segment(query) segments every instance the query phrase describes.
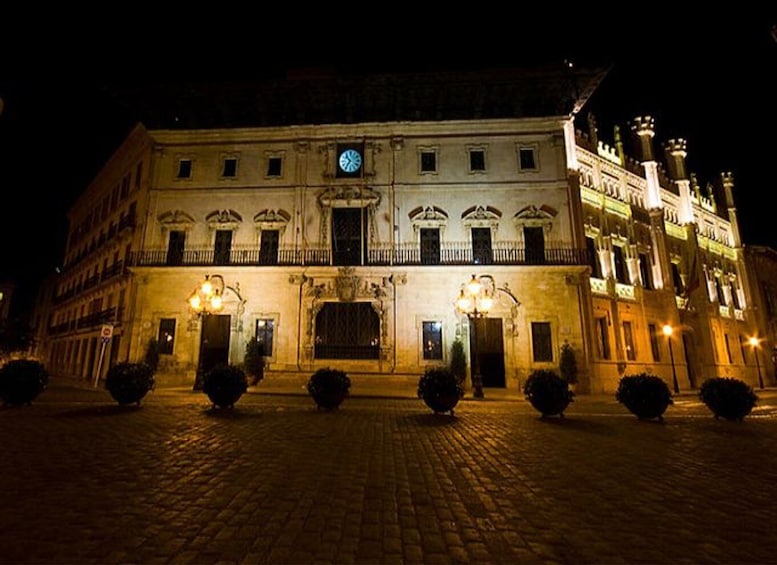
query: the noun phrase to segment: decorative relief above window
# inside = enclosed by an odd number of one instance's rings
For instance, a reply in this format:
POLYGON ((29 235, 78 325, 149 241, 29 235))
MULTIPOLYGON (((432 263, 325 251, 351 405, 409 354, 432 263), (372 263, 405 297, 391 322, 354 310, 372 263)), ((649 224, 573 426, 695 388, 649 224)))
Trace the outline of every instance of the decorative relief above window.
POLYGON ((281 236, 282 236, 292 216, 286 211, 282 209, 275 210, 271 209, 264 209, 256 214, 253 218, 255 225, 260 231, 271 230, 278 230, 281 236))
POLYGON ((234 210, 229 209, 227 210, 217 210, 210 213, 206 216, 206 222, 211 230, 236 230, 242 221, 241 216, 234 210))
POLYGON ((543 205, 539 207, 531 205, 525 207, 515 214, 513 218, 514 225, 520 230, 526 227, 542 227, 545 235, 547 237, 552 227, 553 221, 558 211, 547 205, 543 205))
POLYGON ((415 208, 409 212, 408 216, 412 224, 415 231, 424 228, 434 228, 443 229, 447 224, 449 216, 444 210, 436 206, 428 206, 425 208, 419 207, 415 208))
POLYGON ((158 220, 162 227, 163 231, 188 231, 196 223, 194 218, 187 213, 181 210, 173 210, 164 212, 158 216, 158 220))
POLYGON ((461 216, 465 228, 469 229, 475 227, 488 227, 494 230, 498 227, 498 224, 502 216, 502 212, 494 207, 488 206, 474 206, 465 210, 461 216))

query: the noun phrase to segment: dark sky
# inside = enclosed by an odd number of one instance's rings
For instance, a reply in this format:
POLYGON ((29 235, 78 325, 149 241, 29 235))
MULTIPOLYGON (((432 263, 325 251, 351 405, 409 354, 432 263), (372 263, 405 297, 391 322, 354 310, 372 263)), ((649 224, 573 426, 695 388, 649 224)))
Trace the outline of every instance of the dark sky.
POLYGON ((554 19, 542 25, 492 14, 487 22, 465 18, 447 27, 426 27, 421 21, 382 40, 377 30, 367 29, 358 34, 342 33, 343 28, 321 30, 294 45, 261 43, 254 34, 238 40, 227 33, 151 43, 126 41, 94 51, 53 50, 35 64, 12 57, 0 75, 0 97, 4 102, 0 120, 0 186, 4 199, 0 236, 0 279, 13 278, 31 293, 38 280, 58 266, 63 253, 67 209, 125 137, 137 119, 132 110, 117 104, 114 85, 183 80, 246 80, 288 68, 325 66, 343 70, 366 68, 389 70, 558 64, 566 58, 581 66, 600 65, 611 69, 585 109, 597 117, 600 138, 611 144, 613 124, 628 132, 628 122, 637 115, 652 115, 656 121, 656 147, 668 139, 682 136, 688 141, 688 166, 704 185, 723 170, 734 172, 736 201, 745 244, 777 247, 773 200, 777 187, 772 170, 777 151, 777 40, 771 31, 777 16, 750 11, 744 16, 729 12, 707 13, 704 21, 689 17, 667 20, 657 13, 651 18, 589 19, 570 17, 563 24, 554 19))

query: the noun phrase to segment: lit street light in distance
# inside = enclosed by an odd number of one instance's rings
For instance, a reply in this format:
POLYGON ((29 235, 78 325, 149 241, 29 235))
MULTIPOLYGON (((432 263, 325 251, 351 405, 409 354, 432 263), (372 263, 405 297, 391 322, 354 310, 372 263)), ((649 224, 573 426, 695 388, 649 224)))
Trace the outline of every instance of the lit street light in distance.
POLYGON ((752 348, 753 354, 755 358, 757 370, 759 384, 759 388, 763 390, 764 385, 759 362, 758 352, 758 348, 760 348, 760 344, 761 340, 755 336, 751 336, 748 341, 752 348))
POLYGON ((483 275, 477 276, 473 274, 471 279, 467 284, 462 286, 456 305, 459 311, 467 316, 470 323, 471 339, 471 374, 474 398, 483 398, 482 376, 480 372, 477 333, 477 319, 486 317, 493 304, 493 296, 495 289, 493 278, 489 275, 483 275))
POLYGON ((673 327, 669 324, 665 324, 662 329, 665 336, 667 337, 668 341, 670 355, 670 359, 672 367, 673 387, 676 394, 680 392, 679 387, 674 360, 672 342, 673 327))

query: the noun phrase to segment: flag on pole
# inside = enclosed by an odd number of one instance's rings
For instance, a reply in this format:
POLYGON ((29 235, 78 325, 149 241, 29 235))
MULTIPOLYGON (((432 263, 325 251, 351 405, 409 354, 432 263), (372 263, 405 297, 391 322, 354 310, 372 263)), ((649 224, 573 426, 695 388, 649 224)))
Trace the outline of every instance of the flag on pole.
POLYGON ((699 288, 700 284, 698 261, 698 250, 694 248, 692 251, 693 256, 690 262, 690 267, 685 288, 682 295, 687 301, 693 292, 694 291, 699 288))

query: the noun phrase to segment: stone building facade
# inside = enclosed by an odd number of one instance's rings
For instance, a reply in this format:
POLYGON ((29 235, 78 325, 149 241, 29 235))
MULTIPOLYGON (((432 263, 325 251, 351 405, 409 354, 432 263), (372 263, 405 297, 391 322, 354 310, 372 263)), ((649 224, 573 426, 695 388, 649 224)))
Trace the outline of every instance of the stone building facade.
POLYGON ((54 295, 48 348, 52 373, 91 379, 118 360, 140 360, 152 338, 162 346, 159 383, 193 384, 196 372, 219 362, 241 363, 248 340, 263 341, 268 363, 267 378, 303 377, 324 366, 335 366, 361 378, 415 380, 427 367, 448 362, 451 345, 457 338, 478 355, 484 386, 518 388, 533 369, 558 367, 561 344, 572 344, 580 371, 579 391, 612 392, 623 374, 646 371, 660 375, 678 389, 696 388, 704 378, 719 375, 754 377, 742 340, 759 332, 750 310, 751 294, 733 200, 733 177, 720 177, 721 204, 685 170, 686 142, 672 139, 665 144, 666 169, 654 155, 652 119, 636 118, 630 127, 638 155, 627 158, 618 138, 612 148, 576 128, 576 119, 601 76, 556 77, 532 76, 455 79, 444 92, 412 77, 393 87, 390 78, 349 82, 346 89, 308 89, 301 104, 264 102, 252 110, 273 119, 238 119, 255 124, 208 127, 151 128, 139 123, 71 210, 65 269, 54 295), (474 275, 489 288, 493 301, 485 317, 471 318, 457 310, 457 298, 474 275), (206 278, 216 286, 224 307, 206 316, 194 311, 186 301, 206 278), (311 103, 336 110, 332 119, 311 115, 311 103), (356 91, 374 94, 355 104, 349 95, 356 91), (420 93, 436 95, 439 106, 425 104, 420 93), (667 324, 675 331, 669 339, 661 330, 667 324))

